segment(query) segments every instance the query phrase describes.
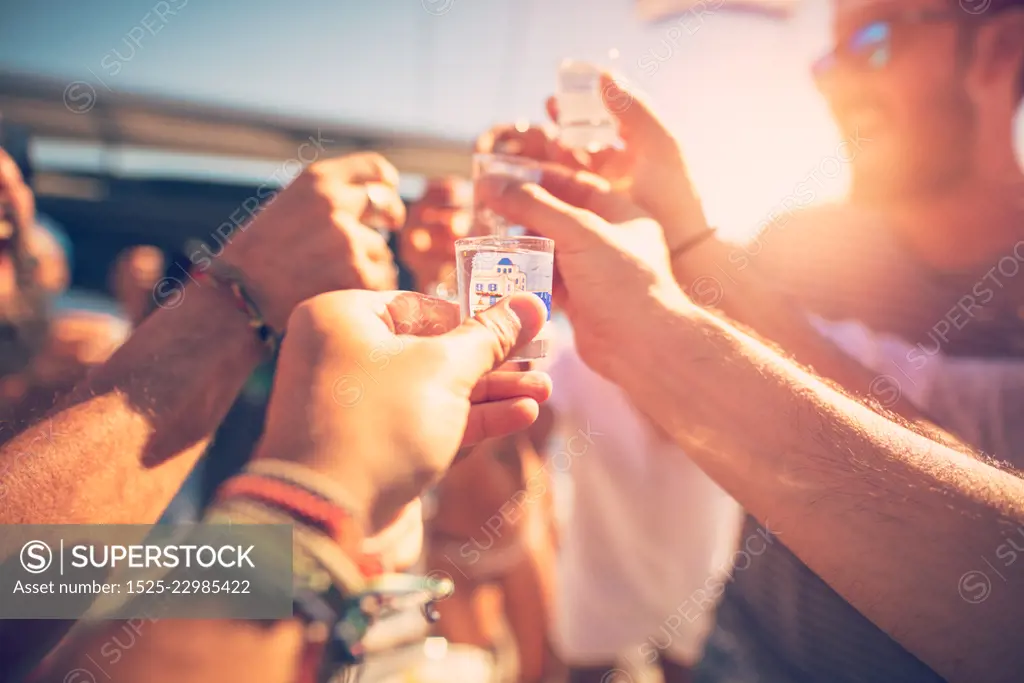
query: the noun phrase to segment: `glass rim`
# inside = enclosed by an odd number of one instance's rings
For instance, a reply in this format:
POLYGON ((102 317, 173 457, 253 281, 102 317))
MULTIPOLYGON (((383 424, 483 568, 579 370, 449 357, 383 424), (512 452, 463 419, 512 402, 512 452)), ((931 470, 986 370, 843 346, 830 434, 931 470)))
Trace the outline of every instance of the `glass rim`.
POLYGON ((459 238, 454 243, 456 248, 465 243, 476 245, 488 242, 500 243, 518 243, 529 242, 544 244, 555 244, 553 239, 537 235, 517 235, 513 236, 493 235, 482 235, 459 238))
POLYGON ((534 167, 543 167, 544 161, 521 155, 496 152, 474 152, 472 156, 475 166, 475 162, 489 159, 495 161, 519 166, 534 167))

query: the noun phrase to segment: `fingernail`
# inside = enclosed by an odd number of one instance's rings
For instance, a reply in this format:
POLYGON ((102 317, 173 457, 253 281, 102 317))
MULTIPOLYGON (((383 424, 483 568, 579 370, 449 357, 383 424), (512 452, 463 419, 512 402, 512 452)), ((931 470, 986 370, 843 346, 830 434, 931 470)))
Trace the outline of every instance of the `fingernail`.
POLYGON ((510 297, 507 304, 510 315, 514 315, 516 321, 529 335, 531 339, 539 332, 546 319, 546 310, 543 302, 537 296, 530 294, 521 294, 510 297))

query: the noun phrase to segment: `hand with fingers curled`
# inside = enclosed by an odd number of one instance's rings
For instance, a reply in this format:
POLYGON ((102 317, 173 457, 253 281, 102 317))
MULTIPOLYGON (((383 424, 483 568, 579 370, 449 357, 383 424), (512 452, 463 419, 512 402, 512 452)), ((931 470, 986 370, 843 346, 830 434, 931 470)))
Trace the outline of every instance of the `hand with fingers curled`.
MULTIPOLYGON (((690 178, 680 143, 657 116, 645 98, 608 73, 602 73, 600 86, 606 109, 616 121, 623 146, 603 149, 593 153, 578 151, 561 153, 554 160, 567 165, 565 160, 571 159, 577 167, 596 173, 610 181, 614 187, 627 193, 633 201, 661 224, 669 251, 674 252, 707 229, 703 208, 690 178)), ((559 120, 556 98, 549 98, 546 109, 553 120, 559 120)))
POLYGON ((291 316, 281 351, 263 439, 255 457, 297 461, 344 486, 371 536, 389 527, 418 496, 444 473, 462 447, 525 429, 539 416, 539 404, 550 396, 550 380, 544 373, 497 371, 513 349, 534 339, 546 319, 544 306, 534 295, 516 294, 462 323, 457 304, 409 292, 331 292, 302 303, 291 316))
MULTIPOLYGON (((623 145, 592 151, 567 148, 548 127, 501 125, 493 128, 477 140, 476 151, 511 154, 559 164, 574 170, 584 170, 603 177, 614 188, 626 194, 637 205, 661 224, 669 251, 674 252, 708 229, 699 197, 691 181, 680 144, 642 96, 608 73, 602 73, 600 87, 607 110, 616 121, 623 145)), ((550 97, 545 105, 552 122, 558 123, 559 115, 556 98, 550 97)))
POLYGON ((497 177, 484 179, 478 186, 480 201, 495 212, 539 235, 556 241, 555 259, 556 279, 553 297, 561 303, 575 330, 576 344, 582 358, 596 370, 608 376, 611 364, 619 363, 623 344, 635 341, 633 337, 667 301, 677 301, 682 305, 692 305, 674 280, 661 225, 635 204, 627 194, 614 190, 608 181, 594 174, 552 164, 545 166, 540 184, 525 183, 497 177))
POLYGON ((389 246, 378 229, 399 229, 405 221, 405 208, 398 192, 398 171, 386 160, 376 153, 359 153, 315 162, 306 168, 292 183, 267 201, 250 222, 236 228, 229 222, 216 232, 223 238, 220 249, 201 248, 188 255, 199 271, 205 271, 217 260, 238 271, 269 325, 282 331, 294 307, 306 299, 325 292, 346 289, 394 290, 397 283, 397 273, 389 246))

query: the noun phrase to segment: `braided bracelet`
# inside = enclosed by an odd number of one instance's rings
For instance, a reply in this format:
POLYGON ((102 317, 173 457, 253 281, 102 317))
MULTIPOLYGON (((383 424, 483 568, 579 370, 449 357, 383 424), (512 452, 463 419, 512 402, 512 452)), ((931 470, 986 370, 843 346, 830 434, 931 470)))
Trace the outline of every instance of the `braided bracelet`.
POLYGON ((243 473, 228 480, 217 491, 217 501, 226 501, 239 497, 254 500, 282 511, 299 521, 318 530, 337 544, 357 565, 364 577, 379 576, 383 571, 380 558, 361 552, 362 533, 359 524, 349 510, 307 489, 283 480, 253 474, 243 473))
POLYGON ((193 268, 189 274, 199 283, 210 282, 216 286, 228 289, 233 296, 237 308, 247 315, 249 325, 254 331, 261 344, 268 348, 271 357, 276 356, 280 343, 280 336, 264 319, 257 305, 244 286, 241 274, 235 269, 220 263, 215 262, 208 270, 198 270, 193 268))
POLYGON ((400 574, 381 574, 378 568, 368 571, 366 565, 336 542, 346 511, 329 512, 324 507, 325 501, 304 488, 283 481, 247 474, 233 479, 243 483, 221 488, 217 500, 207 513, 207 523, 242 521, 257 524, 290 524, 293 528, 293 594, 294 612, 306 625, 307 642, 302 658, 301 683, 324 683, 337 680, 339 670, 348 676, 341 680, 353 680, 366 656, 374 652, 373 643, 363 642, 373 623, 416 609, 432 624, 439 618, 435 603, 451 595, 454 585, 450 579, 400 574), (333 539, 326 531, 333 531, 333 539))

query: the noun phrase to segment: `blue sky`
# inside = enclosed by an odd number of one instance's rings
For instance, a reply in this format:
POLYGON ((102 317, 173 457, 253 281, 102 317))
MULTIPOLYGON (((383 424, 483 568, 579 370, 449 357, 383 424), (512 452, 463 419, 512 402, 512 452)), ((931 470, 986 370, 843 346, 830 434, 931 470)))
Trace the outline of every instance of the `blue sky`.
MULTIPOLYGON (((620 53, 614 67, 649 97, 683 140, 693 175, 712 219, 726 231, 749 231, 817 165, 834 154, 839 139, 807 74, 807 64, 827 43, 825 0, 813 0, 788 24, 724 11, 646 26, 637 19, 632 0, 116 0, 11 0, 0 5, 0 68, 45 74, 62 80, 91 82, 101 99, 106 89, 156 93, 192 100, 469 140, 494 123, 522 119, 543 120, 543 102, 553 89, 557 65, 565 56, 601 61, 613 47, 620 53)), ((820 200, 840 195, 846 182, 845 169, 822 190, 820 200)))
POLYGON ((539 118, 543 99, 553 87, 555 69, 563 56, 602 59, 612 47, 622 53, 616 65, 628 76, 649 73, 637 65, 651 63, 655 47, 664 60, 648 84, 653 91, 685 87, 686 82, 707 77, 707 65, 757 61, 779 47, 769 21, 721 12, 703 17, 691 16, 673 24, 646 26, 636 19, 632 0, 264 0, 91 0, 20 0, 0 8, 0 66, 94 83, 101 98, 105 85, 116 90, 149 91, 195 99, 467 138, 491 123, 517 117, 539 118), (749 55, 737 60, 740 48, 749 55))

